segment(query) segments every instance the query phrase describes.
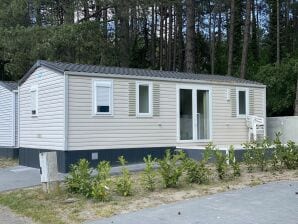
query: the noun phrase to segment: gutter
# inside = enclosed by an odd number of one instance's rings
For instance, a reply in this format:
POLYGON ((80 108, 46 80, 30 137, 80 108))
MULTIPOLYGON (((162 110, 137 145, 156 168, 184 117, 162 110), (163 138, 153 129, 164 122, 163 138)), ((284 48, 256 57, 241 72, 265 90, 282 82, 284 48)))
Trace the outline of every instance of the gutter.
POLYGON ((140 80, 163 81, 168 82, 185 83, 202 84, 231 86, 255 87, 260 88, 266 88, 266 85, 258 84, 238 83, 234 82, 214 81, 197 80, 189 79, 180 79, 168 78, 156 77, 140 76, 126 75, 110 74, 102 73, 98 73, 78 72, 66 71, 63 73, 67 75, 82 76, 96 77, 109 78, 129 79, 140 80))

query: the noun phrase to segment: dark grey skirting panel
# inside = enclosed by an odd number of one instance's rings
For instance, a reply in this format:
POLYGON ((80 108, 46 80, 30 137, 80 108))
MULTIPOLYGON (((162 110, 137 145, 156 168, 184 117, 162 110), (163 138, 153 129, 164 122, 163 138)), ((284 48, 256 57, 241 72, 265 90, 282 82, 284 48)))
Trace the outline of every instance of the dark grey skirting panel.
POLYGON ((18 159, 19 153, 19 149, 17 148, 5 147, 1 147, 0 145, 0 158, 7 158, 18 159))

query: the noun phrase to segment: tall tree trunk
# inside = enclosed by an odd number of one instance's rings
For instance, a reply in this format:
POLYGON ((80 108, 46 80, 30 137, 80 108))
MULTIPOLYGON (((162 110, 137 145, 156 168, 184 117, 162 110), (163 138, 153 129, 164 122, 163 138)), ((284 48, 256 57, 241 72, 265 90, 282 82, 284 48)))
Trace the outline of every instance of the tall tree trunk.
POLYGON ((251 4, 250 0, 247 0, 246 5, 246 17, 244 35, 243 46, 242 53, 242 57, 240 71, 240 78, 242 78, 244 79, 246 75, 247 66, 248 54, 249 36, 250 32, 250 20, 251 8, 251 4))
POLYGON ((234 36, 235 18, 235 0, 231 0, 231 11, 230 20, 229 37, 229 46, 228 59, 228 68, 227 75, 231 76, 232 72, 233 64, 233 51, 234 45, 233 47, 234 41, 234 36))
POLYGON ((296 90, 296 94, 295 107, 294 116, 298 116, 298 80, 297 78, 296 90))
POLYGON ((168 46, 168 55, 167 53, 168 57, 168 70, 172 70, 172 48, 173 40, 172 42, 173 30, 173 14, 172 5, 170 5, 169 10, 169 29, 168 46))
POLYGON ((280 62, 280 17, 279 19, 280 15, 280 5, 279 0, 277 0, 276 3, 277 16, 276 31, 277 32, 276 41, 277 41, 276 44, 277 49, 276 54, 277 54, 276 57, 276 62, 279 66, 280 62))
POLYGON ((128 67, 129 65, 130 48, 129 41, 129 9, 127 3, 128 2, 122 1, 124 2, 120 1, 118 7, 118 16, 120 24, 118 29, 119 31, 119 57, 120 55, 119 60, 120 58, 119 65, 122 67, 128 67))
POLYGON ((184 56, 183 52, 184 44, 183 36, 182 31, 183 33, 183 25, 182 8, 182 4, 181 2, 176 4, 176 13, 177 33, 177 65, 178 71, 183 71, 184 69, 184 56))
POLYGON ((162 5, 160 7, 160 38, 159 55, 159 64, 160 70, 163 70, 163 63, 164 53, 163 51, 164 45, 163 41, 164 37, 164 9, 162 5))
POLYGON ((251 0, 252 5, 251 3, 252 19, 252 38, 251 43, 252 51, 254 58, 255 61, 258 61, 259 57, 258 40, 258 34, 256 16, 255 11, 256 13, 255 4, 255 0, 251 0))
POLYGON ((155 5, 152 5, 151 8, 151 15, 152 19, 151 26, 151 65, 154 69, 155 68, 156 50, 156 31, 155 33, 156 29, 156 18, 155 5))
POLYGON ((165 38, 164 43, 164 54, 163 67, 167 70, 168 70, 167 66, 168 60, 168 11, 167 13, 168 9, 166 7, 165 10, 165 17, 164 21, 165 25, 164 23, 165 31, 164 29, 165 35, 164 33, 165 38))
POLYGON ((186 0, 186 16, 187 20, 186 39, 185 59, 186 61, 186 72, 194 72, 195 62, 195 50, 194 52, 195 44, 195 1, 193 0, 186 0))
POLYGON ((67 24, 73 24, 74 22, 74 1, 70 0, 65 0, 64 2, 64 6, 63 6, 65 14, 64 12, 64 22, 67 24))

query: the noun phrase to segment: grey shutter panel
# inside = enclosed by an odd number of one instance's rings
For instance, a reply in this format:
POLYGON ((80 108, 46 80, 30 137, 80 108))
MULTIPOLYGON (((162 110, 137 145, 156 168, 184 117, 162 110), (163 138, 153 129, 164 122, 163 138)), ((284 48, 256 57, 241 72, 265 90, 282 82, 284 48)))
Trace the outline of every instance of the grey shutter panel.
POLYGON ((249 114, 252 115, 254 114, 254 91, 253 89, 249 89, 249 114))
POLYGON ((129 116, 136 116, 136 83, 134 82, 129 82, 129 87, 128 85, 129 91, 129 116))
POLYGON ((236 117, 237 115, 237 111, 236 111, 237 109, 236 102, 237 104, 236 99, 236 88, 231 88, 230 91, 231 108, 231 113, 232 117, 236 117))
POLYGON ((160 85, 156 83, 153 83, 153 103, 152 101, 153 105, 153 116, 160 116, 160 85))

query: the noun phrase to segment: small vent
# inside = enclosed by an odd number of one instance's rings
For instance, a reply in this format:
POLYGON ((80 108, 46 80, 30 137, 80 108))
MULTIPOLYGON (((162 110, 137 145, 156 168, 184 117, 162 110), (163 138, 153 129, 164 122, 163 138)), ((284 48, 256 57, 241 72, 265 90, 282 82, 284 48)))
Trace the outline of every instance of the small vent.
POLYGON ((136 83, 134 82, 129 82, 129 116, 136 116, 136 83))
POLYGON ((236 99, 236 88, 231 88, 230 92, 231 96, 230 94, 231 108, 231 113, 232 111, 231 115, 232 117, 236 117, 237 116, 237 112, 236 99))
POLYGON ((160 85, 156 83, 154 83, 153 86, 153 116, 160 116, 160 85))
POLYGON ((249 89, 249 114, 252 115, 254 114, 254 91, 253 89, 249 89))

